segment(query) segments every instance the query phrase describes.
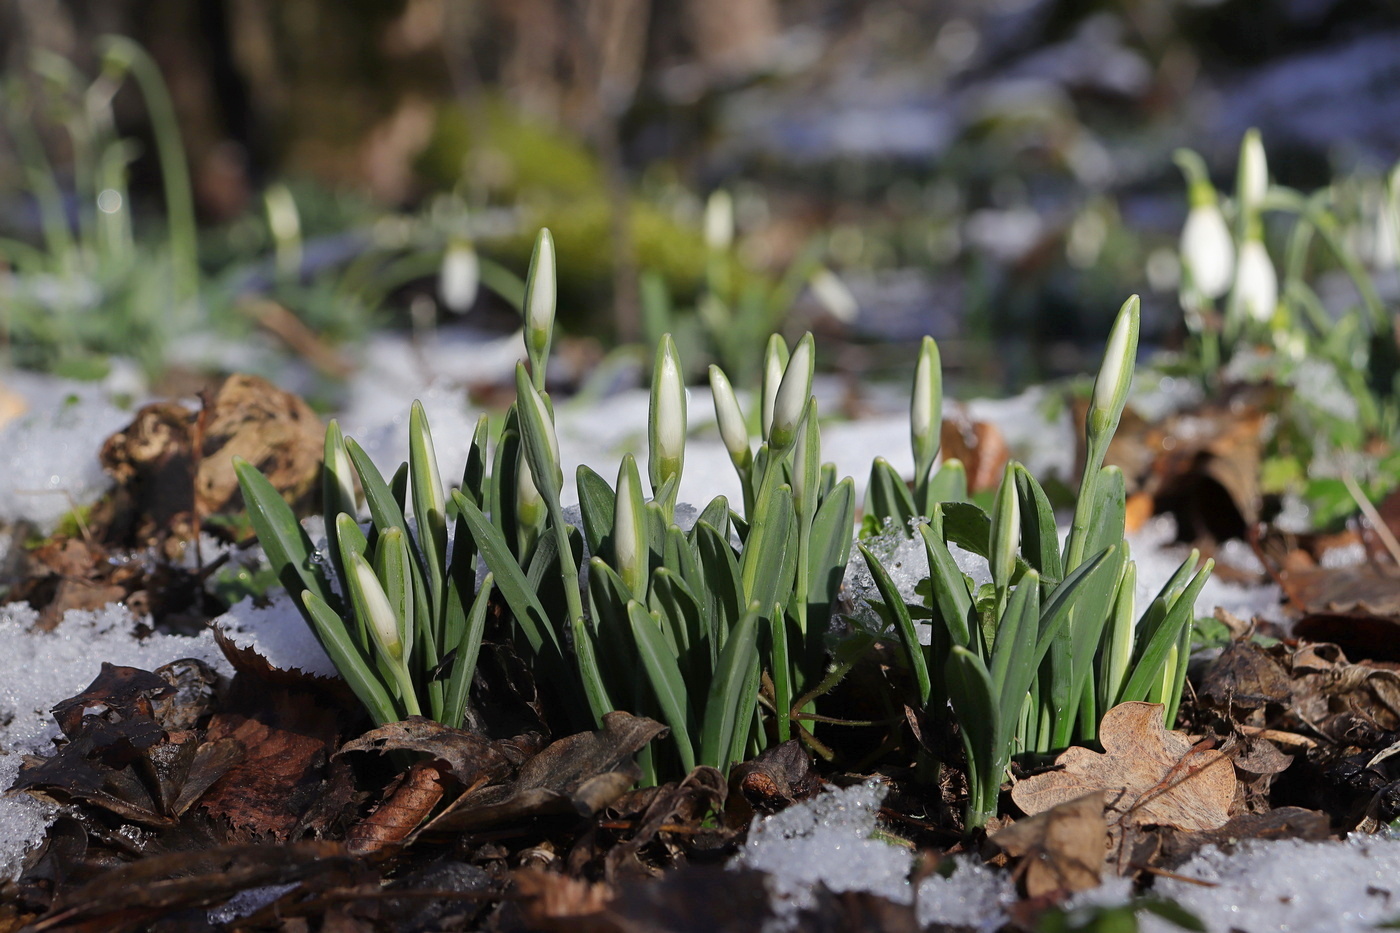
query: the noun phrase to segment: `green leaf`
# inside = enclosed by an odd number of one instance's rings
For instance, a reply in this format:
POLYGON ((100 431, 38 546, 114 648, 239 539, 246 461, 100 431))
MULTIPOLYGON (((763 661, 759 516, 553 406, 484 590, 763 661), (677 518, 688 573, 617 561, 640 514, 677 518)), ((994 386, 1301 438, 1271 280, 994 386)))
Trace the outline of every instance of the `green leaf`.
POLYGON ((701 511, 692 527, 690 534, 692 541, 696 534, 695 528, 701 523, 706 523, 723 535, 728 532, 730 510, 727 498, 723 496, 717 496, 701 511))
POLYGON ((610 539, 613 529, 615 505, 615 492, 603 477, 585 465, 580 465, 576 472, 576 484, 578 492, 582 527, 590 554, 602 556, 605 552, 605 543, 610 539))
POLYGON ((1053 509, 1044 490, 1024 466, 1018 463, 1015 468, 1015 483, 1020 502, 1021 534, 1021 552, 1027 562, 1038 571, 1044 583, 1053 586, 1064 577, 1057 526, 1053 509))
POLYGON ((965 467, 960 460, 950 459, 941 464, 930 478, 925 490, 925 500, 922 504, 916 503, 923 515, 928 516, 935 504, 965 501, 968 497, 967 475, 965 467))
POLYGON ((655 613, 650 613, 636 601, 630 601, 627 607, 631 630, 643 667, 666 722, 670 726, 679 750, 683 768, 688 772, 695 767, 695 751, 690 738, 688 691, 675 658, 661 630, 661 622, 655 613))
POLYGON ((946 502, 940 507, 943 519, 942 533, 945 540, 986 559, 991 559, 991 539, 992 521, 990 515, 980 507, 970 502, 946 502))
POLYGON ((434 623, 434 633, 441 638, 444 634, 440 616, 445 597, 447 536, 446 525, 446 503, 430 429, 421 403, 415 400, 411 408, 409 423, 409 466, 410 490, 420 550, 427 572, 430 606, 435 607, 434 618, 423 620, 425 625, 434 623))
POLYGON ((556 634, 525 573, 520 567, 501 533, 472 502, 459 492, 454 492, 453 498, 461 514, 468 524, 504 598, 532 650, 537 654, 545 653, 562 660, 562 653, 556 634))
POLYGON ((311 590, 302 592, 301 600, 321 643, 337 670, 369 713, 377 725, 398 721, 402 718, 384 685, 370 669, 364 658, 348 636, 343 621, 335 611, 311 590))
POLYGON ((786 484, 770 487, 761 495, 756 507, 756 513, 743 549, 740 565, 743 597, 746 603, 758 602, 765 607, 786 605, 794 583, 796 556, 796 517, 793 511, 790 489, 786 484))
MULTIPOLYGON (((459 729, 464 721, 471 684, 474 677, 490 604, 490 595, 494 585, 494 577, 489 572, 484 579, 464 623, 460 628, 461 636, 452 655, 452 668, 445 693, 444 708, 444 724, 459 729)), ((456 579, 449 580, 449 592, 456 590, 456 579)), ((454 604, 460 607, 462 603, 459 594, 454 604)))
POLYGON ((967 821, 970 829, 982 824, 996 805, 996 789, 1000 783, 1005 751, 997 742, 998 736, 1004 734, 991 677, 982 659, 959 646, 953 646, 945 666, 945 676, 952 706, 960 726, 968 766, 969 796, 967 821))
POLYGON ((704 604, 703 617, 709 625, 708 639, 711 647, 711 666, 718 664, 718 655, 730 632, 739 622, 742 614, 742 587, 740 566, 733 549, 714 527, 705 522, 698 522, 693 531, 706 586, 701 594, 704 604))
POLYGON ((1213 561, 1208 560, 1182 593, 1173 601, 1163 620, 1142 644, 1141 652, 1134 660, 1131 674, 1121 693, 1119 703, 1145 698, 1152 687, 1160 681, 1165 663, 1173 645, 1177 644, 1183 632, 1194 619, 1194 605, 1213 568, 1213 561))
POLYGON ((710 686, 705 709, 699 762, 726 771, 734 759, 732 753, 737 733, 748 725, 753 716, 753 706, 745 704, 747 683, 750 669, 757 666, 757 636, 761 614, 757 603, 750 605, 731 631, 721 654, 710 686))
POLYGON ((265 476, 247 460, 235 457, 234 467, 248 512, 256 534, 279 581, 299 604, 301 591, 310 591, 327 604, 333 605, 339 602, 313 560, 314 546, 289 506, 265 476))
POLYGON ((838 597, 850 556, 854 532, 855 512, 854 480, 848 477, 837 484, 823 500, 812 523, 809 535, 808 568, 809 590, 808 618, 824 624, 830 618, 833 605, 838 597))
POLYGON ((910 535, 909 522, 916 514, 912 496, 903 479, 890 463, 883 458, 878 457, 873 461, 867 490, 865 512, 893 530, 898 529, 902 534, 910 535))
MULTIPOLYGON (((974 643, 973 632, 977 631, 975 609, 967 577, 959 570, 944 541, 939 527, 929 523, 919 523, 918 530, 924 542, 930 569, 930 579, 934 601, 932 608, 936 610, 950 636, 952 643, 972 650, 980 656, 984 651, 979 639, 974 643)), ((934 521, 941 523, 943 505, 935 508, 934 521)))
POLYGON ((1106 466, 1101 469, 1098 480, 1094 487, 1094 504, 1090 517, 1085 549, 1085 554, 1095 554, 1107 548, 1116 546, 1124 538, 1126 506, 1125 480, 1121 469, 1115 466, 1106 466))
MULTIPOLYGON (((1002 728, 1008 728, 1017 721, 1037 671, 1036 647, 1039 633, 1040 599, 1040 582, 1036 571, 1027 572, 1011 594, 997 630, 996 639, 991 655, 990 676, 995 689, 999 694, 999 723, 1002 728)), ((1003 756, 1009 748, 1013 736, 1004 732, 996 737, 1003 756)))
POLYGON ((878 559, 865 545, 859 544, 859 549, 866 562, 876 587, 895 624, 908 661, 915 677, 918 693, 918 704, 920 708, 926 706, 932 691, 932 685, 925 655, 907 606, 898 589, 878 559))

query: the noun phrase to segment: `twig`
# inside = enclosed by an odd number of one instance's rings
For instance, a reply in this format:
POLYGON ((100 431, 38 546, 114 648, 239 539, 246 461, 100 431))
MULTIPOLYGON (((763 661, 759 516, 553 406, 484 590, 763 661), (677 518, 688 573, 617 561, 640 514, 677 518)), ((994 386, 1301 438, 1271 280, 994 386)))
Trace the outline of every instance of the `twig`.
POLYGON ((1349 472, 1343 472, 1342 481, 1365 517, 1397 565, 1400 565, 1400 543, 1390 529, 1385 521, 1349 472))

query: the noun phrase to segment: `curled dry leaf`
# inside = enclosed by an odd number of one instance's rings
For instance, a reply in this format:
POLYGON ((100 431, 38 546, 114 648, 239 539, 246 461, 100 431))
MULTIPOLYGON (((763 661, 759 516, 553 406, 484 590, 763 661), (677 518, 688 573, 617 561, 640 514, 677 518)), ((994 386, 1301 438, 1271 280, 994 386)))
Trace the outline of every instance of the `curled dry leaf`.
POLYGON ((394 783, 379 806, 363 820, 351 827, 346 836, 346 849, 353 855, 369 855, 398 846, 431 812, 444 795, 443 776, 435 762, 417 762, 394 783))
POLYGON ((1123 826, 1167 825, 1190 832, 1215 829, 1229 820, 1229 808, 1236 792, 1236 776, 1230 759, 1219 751, 1196 743, 1183 733, 1164 729, 1162 705, 1130 701, 1106 712, 1099 730, 1105 753, 1079 747, 1070 748, 1056 759, 1059 770, 1031 776, 1012 787, 1012 800, 1031 816, 1096 791, 1104 791, 1110 831, 1123 826))
POLYGON ((1105 795, 1101 790, 1051 807, 1027 819, 1019 821, 995 833, 990 840, 1013 857, 1024 857, 1020 869, 1027 896, 1034 898, 1057 892, 1075 892, 1096 887, 1100 884, 1107 854, 1108 832, 1104 815, 1105 795))

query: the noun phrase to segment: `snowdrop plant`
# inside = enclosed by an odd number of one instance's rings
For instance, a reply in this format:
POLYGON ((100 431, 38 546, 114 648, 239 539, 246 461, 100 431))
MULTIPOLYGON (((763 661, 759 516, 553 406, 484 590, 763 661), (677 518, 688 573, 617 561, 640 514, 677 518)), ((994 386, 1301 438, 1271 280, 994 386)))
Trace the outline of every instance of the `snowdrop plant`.
POLYGON ((1117 703, 1143 699, 1164 703, 1168 725, 1174 720, 1184 678, 1194 602, 1211 569, 1210 561, 1198 571, 1193 553, 1140 617, 1134 611, 1135 572, 1124 536, 1125 497, 1122 473, 1101 463, 1125 405, 1136 350, 1139 308, 1134 296, 1119 311, 1086 419, 1086 458, 1078 502, 1068 537, 1061 543, 1048 496, 1021 464, 1009 463, 989 514, 967 502, 936 502, 913 527, 924 543, 929 572, 927 605, 910 607, 873 552, 861 545, 884 610, 896 628, 914 676, 917 704, 930 722, 942 721, 948 707, 958 720, 970 786, 964 824, 973 830, 995 814, 999 789, 1012 756, 1021 751, 1047 751, 1095 739, 1099 714, 1117 703), (976 590, 952 557, 951 543, 986 559, 991 581, 976 590), (921 646, 915 615, 931 619, 930 644, 921 646))

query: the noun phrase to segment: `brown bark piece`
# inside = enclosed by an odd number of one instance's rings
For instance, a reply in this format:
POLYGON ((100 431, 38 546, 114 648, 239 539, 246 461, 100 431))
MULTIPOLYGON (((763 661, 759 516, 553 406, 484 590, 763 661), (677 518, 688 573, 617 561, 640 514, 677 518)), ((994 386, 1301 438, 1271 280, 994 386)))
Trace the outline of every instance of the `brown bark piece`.
POLYGON ((1096 791, 1070 801, 1058 804, 1027 819, 1016 822, 994 834, 990 840, 1014 857, 1022 857, 1022 877, 1027 896, 1034 898, 1058 892, 1076 892, 1097 887, 1101 882, 1108 845, 1108 830, 1104 815, 1105 793, 1096 791))
POLYGON ((1236 779, 1232 762, 1219 751, 1193 743, 1185 734, 1164 729, 1161 704, 1130 702, 1107 711, 1099 728, 1104 754, 1081 747, 1070 748, 1056 759, 1059 770, 1028 777, 1012 787, 1012 799, 1030 816, 1096 791, 1104 791, 1109 825, 1166 825, 1189 831, 1217 829, 1229 819, 1229 807, 1235 796, 1236 779))

